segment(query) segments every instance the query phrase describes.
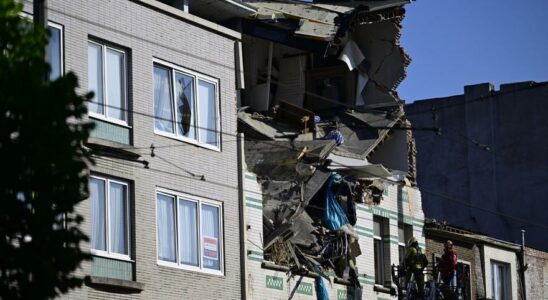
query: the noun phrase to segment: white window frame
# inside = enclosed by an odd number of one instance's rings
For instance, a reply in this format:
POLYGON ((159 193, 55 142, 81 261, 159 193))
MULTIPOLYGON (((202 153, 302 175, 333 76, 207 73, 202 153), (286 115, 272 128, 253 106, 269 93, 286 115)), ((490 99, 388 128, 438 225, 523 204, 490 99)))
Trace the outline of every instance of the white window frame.
MULTIPOLYGON (((61 24, 48 20, 48 27, 52 27, 60 30, 60 60, 61 58, 60 65, 60 76, 64 76, 65 72, 64 63, 64 26, 61 24)), ((33 15, 30 13, 22 11, 19 15, 24 18, 29 20, 32 21, 33 15)), ((49 38, 48 40, 48 45, 49 43, 49 38)))
MULTIPOLYGON (((128 121, 129 112, 128 99, 128 55, 126 50, 112 46, 108 44, 89 38, 88 38, 87 42, 96 45, 101 47, 102 62, 101 67, 102 76, 101 81, 103 89, 103 101, 102 105, 104 109, 104 114, 99 114, 88 110, 89 117, 101 120, 130 128, 128 121), (123 98, 124 107, 120 109, 124 113, 125 120, 121 120, 114 118, 108 116, 108 110, 113 108, 109 106, 107 94, 106 92, 108 88, 108 81, 106 77, 106 56, 107 50, 111 50, 123 54, 123 72, 124 76, 123 81, 123 87, 124 91, 123 94, 124 100, 123 98)), ((87 57, 88 61, 89 63, 89 57, 87 57)))
MULTIPOLYGON (((48 21, 48 26, 51 27, 58 29, 60 32, 60 61, 60 76, 64 76, 65 69, 64 66, 64 30, 63 25, 48 21)), ((48 42, 49 44, 49 39, 48 42)))
MULTIPOLYGON (((94 249, 90 247, 90 253, 94 255, 104 257, 118 259, 118 260, 133 261, 131 258, 131 234, 132 230, 131 229, 130 211, 129 185, 127 182, 117 180, 107 177, 95 175, 90 175, 90 178, 101 180, 105 182, 105 207, 106 211, 105 216, 106 251, 102 250, 94 249), (110 182, 126 186, 126 222, 127 233, 126 233, 128 249, 128 255, 116 253, 111 252, 110 248, 111 244, 110 229, 110 182)), ((94 216, 90 214, 92 219, 94 216)))
POLYGON ((511 267, 510 263, 500 261, 491 259, 490 261, 491 275, 491 294, 492 299, 497 300, 506 300, 512 298, 512 281, 511 267), (504 282, 500 283, 503 289, 503 299, 495 299, 495 282, 494 269, 495 265, 503 266, 503 271, 502 276, 504 282))
MULTIPOLYGON (((170 89, 172 113, 172 120, 174 132, 172 133, 167 132, 156 129, 155 121, 153 124, 154 133, 159 135, 200 146, 212 150, 220 152, 221 150, 221 133, 220 121, 221 117, 220 112, 220 100, 219 79, 200 73, 190 70, 172 63, 167 62, 161 59, 153 58, 153 82, 154 80, 154 67, 157 65, 169 70, 171 82, 170 84, 171 90, 170 89), (194 139, 183 136, 177 134, 177 114, 175 92, 175 71, 194 78, 194 82, 193 86, 195 110, 193 113, 196 117, 196 122, 195 126, 196 130, 196 139, 194 139), (198 118, 200 109, 198 85, 198 80, 204 81, 213 84, 215 87, 215 109, 217 118, 216 119, 216 137, 217 145, 215 146, 200 141, 200 130, 198 118)), ((154 87, 153 89, 152 100, 153 105, 154 119, 156 119, 155 111, 154 87)))
MULTIPOLYGON (((384 241, 382 236, 384 232, 384 219, 380 217, 373 219, 373 223, 375 223, 377 218, 379 222, 380 228, 381 233, 380 231, 381 236, 375 235, 374 230, 373 231, 373 242, 374 244, 380 242, 379 255, 381 256, 378 258, 380 261, 379 269, 380 277, 382 278, 377 278, 376 270, 374 270, 375 272, 375 285, 378 286, 385 286, 384 283, 386 277, 384 265, 385 263, 384 258, 385 260, 384 245, 384 241), (377 283, 380 282, 382 283, 377 283)), ((375 268, 375 263, 377 263, 377 258, 374 254, 374 266, 375 268)))
POLYGON ((223 207, 221 202, 174 191, 162 188, 157 188, 155 192, 156 220, 156 259, 158 265, 209 274, 214 275, 224 276, 224 248, 223 207), (179 253, 179 234, 180 222, 179 218, 180 214, 179 208, 180 210, 179 201, 182 200, 196 203, 197 207, 197 216, 198 246, 199 266, 193 266, 184 264, 180 262, 179 253), (175 212, 175 262, 166 261, 159 259, 158 242, 158 226, 157 222, 158 214, 158 194, 170 197, 175 200, 174 206, 175 212), (219 270, 215 270, 203 267, 203 257, 202 253, 203 247, 202 240, 202 204, 204 204, 218 208, 219 212, 219 270))

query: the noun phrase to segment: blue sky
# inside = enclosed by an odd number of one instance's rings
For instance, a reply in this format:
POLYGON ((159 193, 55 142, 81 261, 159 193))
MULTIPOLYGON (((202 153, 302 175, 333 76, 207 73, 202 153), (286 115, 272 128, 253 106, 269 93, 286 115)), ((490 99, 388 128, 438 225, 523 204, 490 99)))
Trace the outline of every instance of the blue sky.
POLYGON ((548 0, 418 0, 406 6, 407 13, 403 23, 403 30, 401 44, 411 56, 413 60, 407 71, 407 77, 398 88, 399 96, 408 103, 415 100, 453 95, 462 94, 464 85, 486 82, 494 83, 497 88, 502 83, 531 80, 538 81, 548 81, 548 0))

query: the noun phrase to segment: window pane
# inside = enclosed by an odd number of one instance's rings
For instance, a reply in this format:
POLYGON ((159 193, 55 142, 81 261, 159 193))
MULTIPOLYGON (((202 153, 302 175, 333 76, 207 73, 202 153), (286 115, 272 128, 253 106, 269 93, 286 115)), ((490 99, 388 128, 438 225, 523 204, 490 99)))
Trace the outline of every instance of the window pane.
POLYGON ((216 146, 217 144, 217 115, 215 89, 216 91, 215 84, 200 80, 198 82, 199 105, 199 114, 198 118, 199 136, 201 142, 216 146))
POLYGON ((219 221, 219 208, 213 206, 202 204, 202 243, 203 267, 216 270, 220 270, 220 258, 219 221))
POLYGON ((398 228, 398 239, 399 243, 403 243, 404 244, 406 243, 405 234, 404 225, 402 224, 400 224, 398 228))
POLYGON ((54 80, 61 76, 62 63, 61 50, 61 30, 57 28, 49 26, 48 29, 50 33, 47 50, 47 60, 51 68, 49 76, 49 80, 54 80))
POLYGON ((374 220, 373 233, 376 236, 382 237, 380 236, 382 236, 381 231, 381 225, 379 220, 374 220))
POLYGON ((176 73, 176 79, 177 123, 177 131, 178 135, 182 135, 196 140, 195 130, 194 99, 194 78, 180 73, 176 73))
POLYGON ((92 210, 92 226, 91 243, 92 249, 101 250, 106 251, 106 243, 105 224, 106 220, 105 213, 105 182, 102 180, 94 178, 90 178, 90 194, 92 210))
POLYGON ((118 183, 110 183, 110 203, 109 207, 110 211, 109 221, 110 241, 110 251, 116 253, 129 255, 128 247, 127 212, 127 193, 126 186, 118 183))
POLYGON ((157 208, 158 244, 158 258, 165 261, 176 262, 175 241, 175 233, 174 198, 166 195, 158 194, 157 197, 157 208))
POLYGON ((197 203, 183 200, 179 202, 179 209, 180 215, 179 238, 180 262, 183 264, 198 266, 198 243, 197 220, 197 203))
POLYGON ((106 56, 106 74, 107 98, 108 104, 107 111, 109 117, 125 121, 125 93, 124 89, 125 87, 124 82, 125 78, 124 73, 124 54, 118 51, 107 49, 106 56))
POLYGON ((378 284, 383 284, 383 279, 382 270, 383 266, 382 249, 382 241, 380 240, 374 240, 374 259, 375 279, 375 283, 378 284))
POLYGON ((94 95, 89 106, 89 111, 100 114, 104 114, 103 107, 104 100, 103 96, 102 71, 102 47, 98 45, 92 43, 88 43, 88 89, 94 92, 94 95))
POLYGON ((155 119, 155 128, 161 131, 172 133, 174 132, 173 125, 173 114, 172 110, 170 73, 167 69, 156 66, 154 68, 154 97, 155 119))

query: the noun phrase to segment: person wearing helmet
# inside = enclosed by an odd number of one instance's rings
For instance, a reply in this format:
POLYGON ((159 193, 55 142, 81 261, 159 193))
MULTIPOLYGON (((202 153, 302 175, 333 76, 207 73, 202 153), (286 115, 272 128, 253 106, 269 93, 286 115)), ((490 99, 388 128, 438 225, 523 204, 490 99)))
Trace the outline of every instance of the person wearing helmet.
POLYGON ((441 274, 441 277, 445 285, 454 289, 456 288, 456 279, 457 261, 458 261, 457 257, 457 253, 453 246, 452 240, 447 240, 444 245, 444 253, 441 258, 441 261, 439 262, 437 267, 441 274))
POLYGON ((405 257, 406 283, 409 283, 412 274, 414 274, 415 282, 417 283, 418 295, 421 298, 424 294, 424 278, 423 269, 427 266, 428 262, 426 256, 422 251, 415 237, 411 237, 408 241, 407 245, 407 249, 405 257))

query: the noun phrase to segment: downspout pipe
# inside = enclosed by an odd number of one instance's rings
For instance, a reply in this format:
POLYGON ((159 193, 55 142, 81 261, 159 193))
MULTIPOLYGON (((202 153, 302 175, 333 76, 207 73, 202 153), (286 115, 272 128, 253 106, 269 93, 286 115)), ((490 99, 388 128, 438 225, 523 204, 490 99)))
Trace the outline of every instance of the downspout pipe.
POLYGON ((241 300, 247 300, 247 250, 246 246, 247 236, 247 224, 245 212, 244 185, 244 173, 245 169, 244 148, 243 142, 244 140, 244 133, 239 133, 237 137, 237 146, 238 168, 238 188, 239 206, 240 250, 240 261, 241 269, 240 267, 241 287, 241 300))
POLYGON ((519 254, 520 274, 521 284, 522 294, 522 298, 523 300, 527 300, 525 277, 525 271, 527 270, 527 266, 525 263, 525 231, 523 228, 521 231, 522 235, 522 239, 520 255, 519 254))
MULTIPOLYGON (((47 4, 47 0, 33 0, 33 20, 35 28, 39 28, 38 27, 46 29, 48 28, 48 21, 47 4)), ((47 69, 43 75, 43 79, 48 82, 49 77, 49 73, 47 69)), ((45 44, 44 55, 44 59, 47 59, 47 44, 45 44)))

